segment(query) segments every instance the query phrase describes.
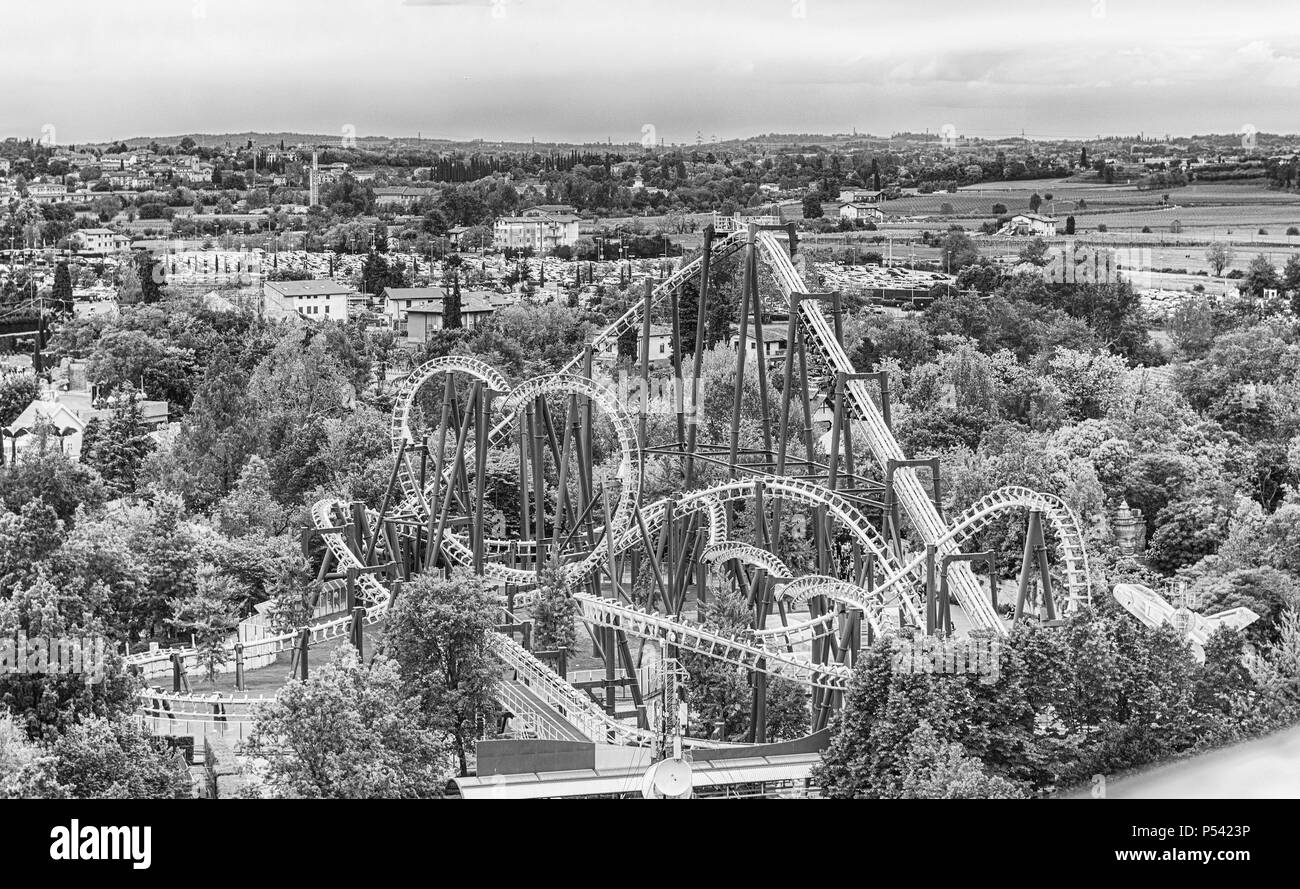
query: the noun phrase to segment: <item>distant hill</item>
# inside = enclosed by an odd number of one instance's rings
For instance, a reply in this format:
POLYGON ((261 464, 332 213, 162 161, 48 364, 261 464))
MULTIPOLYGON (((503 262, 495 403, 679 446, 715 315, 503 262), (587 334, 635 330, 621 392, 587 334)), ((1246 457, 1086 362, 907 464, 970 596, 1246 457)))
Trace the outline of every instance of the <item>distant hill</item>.
MULTIPOLYGON (((356 147, 364 149, 386 149, 395 147, 506 151, 591 149, 604 147, 625 149, 631 146, 640 146, 639 142, 623 143, 589 142, 581 143, 474 139, 466 140, 411 136, 395 137, 372 135, 356 135, 356 147)), ((177 145, 188 136, 201 146, 244 145, 251 139, 256 145, 278 145, 282 140, 286 147, 299 145, 309 146, 336 147, 340 144, 340 134, 315 134, 296 132, 263 132, 246 131, 229 133, 186 133, 162 136, 140 136, 95 143, 81 143, 89 147, 101 147, 121 142, 132 148, 144 147, 154 142, 164 147, 177 145)))
MULTIPOLYGON (((187 133, 163 136, 139 136, 103 143, 90 143, 98 145, 114 144, 120 141, 133 148, 147 145, 154 141, 163 146, 177 145, 187 137, 202 145, 224 145, 227 141, 233 145, 241 145, 251 139, 256 144, 268 145, 283 142, 288 146, 300 144, 313 145, 338 144, 340 138, 338 134, 327 135, 292 132, 263 132, 245 131, 233 133, 187 133)), ((357 136, 358 145, 388 145, 398 142, 405 142, 425 144, 450 144, 448 140, 432 139, 393 139, 381 136, 357 136)))

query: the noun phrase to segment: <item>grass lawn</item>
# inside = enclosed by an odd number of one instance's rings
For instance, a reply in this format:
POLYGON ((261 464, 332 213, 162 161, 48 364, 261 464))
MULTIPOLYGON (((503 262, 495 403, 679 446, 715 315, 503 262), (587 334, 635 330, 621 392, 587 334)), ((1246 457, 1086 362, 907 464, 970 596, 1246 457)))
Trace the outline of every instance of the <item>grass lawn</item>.
MULTIPOLYGON (((235 675, 233 671, 218 675, 213 684, 202 678, 190 677, 190 689, 195 694, 207 694, 218 692, 228 696, 241 695, 256 695, 272 696, 291 679, 292 655, 287 651, 279 654, 275 663, 262 668, 245 672, 245 691, 238 691, 235 686, 235 675)), ((325 663, 340 645, 347 644, 344 637, 311 646, 308 659, 308 672, 325 663)), ((367 659, 373 655, 383 632, 383 620, 378 623, 364 627, 363 651, 367 659)), ((171 686, 170 677, 163 677, 157 683, 169 691, 171 686)))

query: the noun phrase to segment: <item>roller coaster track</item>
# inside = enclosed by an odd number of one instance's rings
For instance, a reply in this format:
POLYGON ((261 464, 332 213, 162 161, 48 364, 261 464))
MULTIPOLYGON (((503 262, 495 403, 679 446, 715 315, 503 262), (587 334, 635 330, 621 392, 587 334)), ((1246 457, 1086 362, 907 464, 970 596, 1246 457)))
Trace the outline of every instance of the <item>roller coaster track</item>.
MULTIPOLYGON (((645 306, 643 302, 638 301, 592 339, 593 348, 601 349, 615 342, 628 331, 636 329, 643 322, 645 306)), ((703 257, 698 257, 692 261, 681 266, 655 288, 651 296, 651 308, 663 308, 671 293, 678 290, 700 274, 703 257)), ((722 260, 741 249, 746 244, 746 232, 735 232, 717 240, 712 247, 713 260, 722 260)), ((578 354, 560 372, 569 373, 580 373, 583 356, 578 354)))
MULTIPOLYGON (((819 664, 793 653, 793 647, 831 634, 841 614, 833 611, 789 626, 755 630, 745 638, 729 636, 681 618, 664 615, 578 589, 610 556, 635 548, 672 518, 703 514, 708 540, 700 558, 715 565, 733 562, 764 571, 774 584, 776 595, 795 605, 817 596, 861 612, 877 635, 898 633, 900 617, 922 626, 916 586, 924 573, 925 555, 901 565, 867 517, 841 496, 812 480, 759 474, 684 493, 638 509, 642 465, 632 420, 612 393, 581 375, 581 354, 556 373, 513 386, 489 364, 467 356, 440 357, 417 368, 400 386, 391 423, 391 442, 399 459, 396 480, 404 497, 397 512, 430 523, 431 493, 452 482, 460 457, 456 454, 422 486, 410 453, 418 443, 412 425, 417 395, 432 380, 460 374, 505 399, 494 402, 487 441, 473 447, 497 446, 505 442, 525 406, 541 396, 581 396, 613 424, 620 451, 618 500, 607 527, 596 526, 609 545, 598 545, 565 566, 564 581, 586 623, 616 629, 749 670, 761 671, 815 688, 841 692, 848 687, 852 669, 841 664, 819 664), (760 496, 821 508, 873 556, 882 580, 869 590, 837 578, 815 575, 796 578, 774 553, 729 537, 728 503, 757 501, 760 496)), ((951 524, 945 523, 913 469, 901 466, 892 475, 896 495, 923 540, 943 555, 954 554, 999 515, 1011 509, 1039 509, 1055 531, 1069 593, 1067 608, 1086 603, 1090 594, 1087 558, 1077 520, 1060 498, 1020 488, 1002 488, 981 499, 951 524)), ((488 646, 537 699, 593 740, 648 744, 648 734, 609 715, 588 696, 571 686, 510 637, 491 632, 488 646)), ((787 300, 797 303, 797 323, 812 362, 833 374, 855 371, 816 300, 797 298, 808 291, 781 243, 770 231, 755 234, 755 248, 787 300)), ((846 388, 848 417, 881 467, 905 457, 864 383, 850 378, 846 388)), ((488 581, 524 589, 515 606, 528 605, 528 590, 537 587, 537 573, 494 560, 506 555, 535 552, 537 541, 485 538, 483 574, 488 581)), ((967 564, 959 562, 948 567, 953 595, 974 626, 1007 633, 967 564)), ((258 699, 148 693, 141 701, 145 713, 202 716, 215 702, 245 712, 258 699)), ((323 500, 313 508, 313 519, 340 568, 368 567, 338 530, 343 504, 323 500)), ((368 623, 381 619, 389 604, 388 588, 369 572, 357 577, 368 623)), ((645 302, 637 302, 592 340, 598 350, 644 322, 645 302)), ((684 264, 650 293, 651 311, 701 272, 701 258, 684 264)), ((468 534, 447 528, 439 542, 445 558, 465 567, 475 562, 468 534)), ((147 677, 170 671, 172 650, 129 657, 147 677)), ((743 230, 714 241, 712 256, 720 261, 745 246, 751 235, 743 230)), ((346 635, 350 615, 310 626, 313 642, 346 635)), ((262 653, 292 649, 302 629, 248 644, 262 653)), ((504 688, 501 697, 515 707, 531 706, 529 697, 504 688)), ((180 653, 187 666, 197 652, 180 653)))
MULTIPOLYGON (((790 627, 755 634, 760 646, 715 635, 686 621, 648 613, 622 602, 574 592, 588 623, 617 627, 633 635, 656 639, 751 669, 762 668, 806 684, 832 688, 842 687, 839 671, 796 658, 768 658, 775 648, 829 632, 832 614, 790 627)), ((981 529, 996 514, 1015 507, 1041 508, 1057 533, 1072 604, 1087 596, 1087 561, 1074 518, 1058 499, 1020 489, 999 491, 977 504, 952 527, 946 527, 913 470, 903 467, 895 472, 894 483, 899 499, 923 537, 942 554, 958 553, 960 544, 981 529)), ((860 608, 878 633, 897 629, 885 616, 887 596, 919 624, 919 611, 905 587, 923 571, 924 556, 902 567, 893 560, 887 547, 864 516, 819 485, 791 478, 763 478, 760 483, 772 492, 819 505, 834 505, 831 511, 878 558, 886 577, 870 597, 838 579, 826 578, 794 588, 860 608)), ((749 545, 726 539, 721 506, 730 500, 752 498, 754 482, 747 479, 688 494, 673 503, 679 516, 703 505, 709 512, 709 545, 702 556, 708 561, 735 559, 764 570, 779 583, 789 580, 789 572, 776 556, 749 545)), ((905 458, 863 383, 851 379, 848 386, 850 414, 880 465, 905 458)), ((815 301, 799 299, 798 318, 812 357, 833 372, 850 374, 855 370, 815 301)), ((1006 628, 983 595, 969 567, 959 562, 948 569, 956 601, 965 608, 973 624, 1005 634, 1006 628)), ((787 299, 809 292, 773 234, 760 232, 755 241, 787 299)), ((410 404, 420 386, 438 372, 460 370, 451 359, 439 365, 427 365, 413 374, 394 416, 394 440, 415 441, 410 429, 410 404)), ((644 322, 645 303, 636 303, 592 340, 598 349, 644 322)), ((700 271, 700 259, 685 264, 651 293, 652 310, 700 271)), ((449 559, 467 565, 473 555, 459 535, 448 535, 445 546, 449 559)), ((717 242, 714 255, 724 257, 742 248, 749 234, 738 232, 717 242)), ((619 552, 639 543, 631 523, 617 522, 614 535, 619 552)), ((495 578, 528 584, 529 572, 492 566, 484 571, 495 578)), ((663 500, 642 510, 647 525, 655 529, 668 513, 663 500)), ((575 579, 599 564, 605 553, 597 546, 569 577, 575 579)), ((615 423, 626 468, 632 439, 630 424, 615 423)), ((426 493, 407 483, 408 500, 418 513, 428 511, 426 493)), ((506 391, 505 380, 488 380, 488 369, 475 365, 464 370, 499 391, 506 391)), ((635 497, 639 482, 620 470, 621 495, 635 497)), ((492 429, 493 442, 505 436, 512 418, 504 418, 492 429)), ((484 547, 491 553, 509 551, 509 541, 490 540, 484 547)), ((619 418, 619 405, 601 404, 603 415, 619 418)), ((575 356, 561 373, 577 371, 582 356, 575 356)), ((547 391, 544 385, 527 384, 530 397, 547 391)), ((528 399, 512 394, 507 402, 516 406, 528 399)), ((517 541, 515 552, 529 545, 527 541, 517 541)))
POLYGON ((770 650, 749 640, 719 633, 699 625, 649 612, 636 606, 579 592, 573 597, 580 602, 581 618, 591 624, 615 628, 641 638, 651 639, 749 670, 758 670, 808 686, 837 690, 847 689, 851 676, 851 668, 836 664, 816 664, 805 659, 770 650))
MULTIPOLYGON (((1057 497, 1018 486, 1008 486, 993 491, 964 511, 937 542, 961 547, 1001 514, 1020 509, 1039 509, 1056 533, 1058 553, 1063 563, 1063 572, 1068 592, 1067 609, 1087 604, 1090 600, 1090 571, 1077 519, 1067 505, 1057 497)), ((916 556, 902 568, 885 576, 880 585, 882 589, 890 588, 899 581, 909 577, 919 577, 924 569, 926 557, 923 553, 916 556)))
MULTIPOLYGON (((913 469, 905 467, 894 472, 893 483, 897 497, 925 542, 936 545, 940 555, 957 554, 958 548, 952 541, 943 539, 947 530, 936 508, 913 469)), ((902 461, 905 456, 862 381, 850 379, 846 388, 847 403, 852 416, 865 433, 865 440, 882 469, 890 461, 902 461)), ((815 300, 799 299, 798 311, 809 350, 819 356, 833 372, 851 374, 856 371, 815 300)), ((984 595, 968 564, 956 563, 949 572, 954 596, 975 626, 990 629, 1002 636, 1009 631, 984 595)), ((790 260, 783 245, 769 232, 758 232, 757 245, 786 298, 809 292, 790 260)))
POLYGON ((737 541, 723 541, 706 547, 700 555, 702 561, 712 564, 718 564, 733 560, 758 568, 766 572, 768 577, 781 581, 788 581, 794 578, 788 567, 774 554, 749 544, 737 541))
MULTIPOLYGON (((516 674, 516 681, 530 688, 555 711, 587 737, 597 742, 648 745, 653 739, 652 733, 632 726, 607 714, 592 698, 572 686, 529 651, 509 637, 498 633, 489 633, 487 646, 502 662, 516 674)), ((710 747, 732 746, 723 742, 684 737, 683 741, 687 746, 710 747)), ((527 706, 527 702, 519 700, 512 702, 519 706, 527 706)))

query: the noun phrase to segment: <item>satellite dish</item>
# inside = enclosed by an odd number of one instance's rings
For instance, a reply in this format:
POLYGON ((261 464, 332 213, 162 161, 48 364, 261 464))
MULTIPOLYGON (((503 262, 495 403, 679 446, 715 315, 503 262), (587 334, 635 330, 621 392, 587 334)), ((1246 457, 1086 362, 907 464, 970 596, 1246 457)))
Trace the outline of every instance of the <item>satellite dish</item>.
POLYGON ((642 790, 643 797, 649 799, 676 799, 688 797, 692 791, 693 775, 690 765, 682 759, 665 759, 655 764, 645 773, 642 790))

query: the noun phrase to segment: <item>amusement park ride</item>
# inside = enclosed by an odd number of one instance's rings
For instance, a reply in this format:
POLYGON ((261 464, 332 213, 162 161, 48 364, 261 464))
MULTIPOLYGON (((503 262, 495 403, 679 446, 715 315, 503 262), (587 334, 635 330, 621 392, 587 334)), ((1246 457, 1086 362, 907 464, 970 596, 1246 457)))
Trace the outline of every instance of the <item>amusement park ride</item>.
MULTIPOLYGON (((479 574, 499 593, 502 625, 487 640, 504 667, 499 696, 504 709, 537 739, 635 745, 676 760, 651 706, 630 638, 664 662, 702 656, 748 671, 753 689, 748 743, 766 739, 766 683, 774 676, 809 688, 813 731, 822 730, 844 697, 863 636, 983 634, 1003 637, 1016 617, 1055 621, 1090 601, 1089 569, 1080 525, 1059 497, 1016 487, 995 490, 961 515, 946 518, 940 508, 937 460, 907 459, 891 431, 886 373, 857 373, 844 350, 839 294, 810 292, 801 274, 794 226, 752 225, 727 233, 706 228, 703 253, 657 284, 556 374, 515 382, 473 357, 442 357, 417 368, 398 389, 390 430, 394 461, 389 487, 377 512, 356 503, 319 501, 311 513, 325 552, 319 578, 346 584, 349 613, 239 647, 235 665, 293 649, 302 675, 311 644, 346 635, 360 646, 363 626, 380 620, 403 584, 421 573, 459 568, 479 574), (738 338, 731 420, 713 418, 725 441, 704 441, 699 385, 704 349, 682 349, 683 340, 704 343, 712 266, 735 257, 740 263, 738 338), (640 336, 640 391, 651 391, 650 336, 652 321, 671 327, 673 389, 667 414, 652 417, 648 397, 628 407, 599 380, 593 358, 611 343, 640 336), (570 683, 550 653, 530 650, 530 616, 543 582, 571 597, 604 669, 594 680, 570 683), (974 562, 996 577, 993 554, 962 551, 992 520, 1018 510, 1029 513, 1018 598, 1008 618, 971 568, 974 562), (753 633, 740 638, 710 629, 690 617, 724 586, 744 594, 753 616, 753 633), (786 334, 784 356, 769 361, 761 337, 783 315, 786 334), (671 473, 670 495, 645 503, 642 478, 652 464, 658 479, 671 473), (758 417, 741 416, 747 374, 758 387, 758 417), (489 485, 489 467, 518 462, 518 479, 489 485), (778 556, 792 537, 802 538, 802 565, 792 566, 778 556), (681 330, 683 300, 695 299, 694 334, 681 330), (830 414, 829 447, 814 432, 814 417, 830 414), (1056 552, 1055 571, 1049 570, 1047 528, 1056 552), (872 466, 856 465, 855 451, 870 453, 872 466)), ((146 677, 174 676, 173 692, 146 692, 141 707, 153 722, 214 720, 214 696, 189 694, 181 687, 196 653, 167 650, 129 658, 146 677)), ((670 766, 645 786, 647 795, 680 793, 682 775, 670 766)), ((219 706, 225 728, 246 718, 251 698, 222 698, 219 706)), ((730 746, 725 739, 684 736, 674 715, 672 734, 697 751, 730 746)))
POLYGON ((1191 610, 1197 603, 1181 585, 1172 590, 1173 603, 1149 588, 1138 584, 1118 584, 1112 592, 1118 603, 1145 625, 1154 628, 1168 623, 1185 634, 1197 659, 1203 662, 1205 657, 1204 646, 1212 634, 1222 626, 1241 631, 1260 618, 1251 608, 1238 607, 1207 615, 1191 610))

